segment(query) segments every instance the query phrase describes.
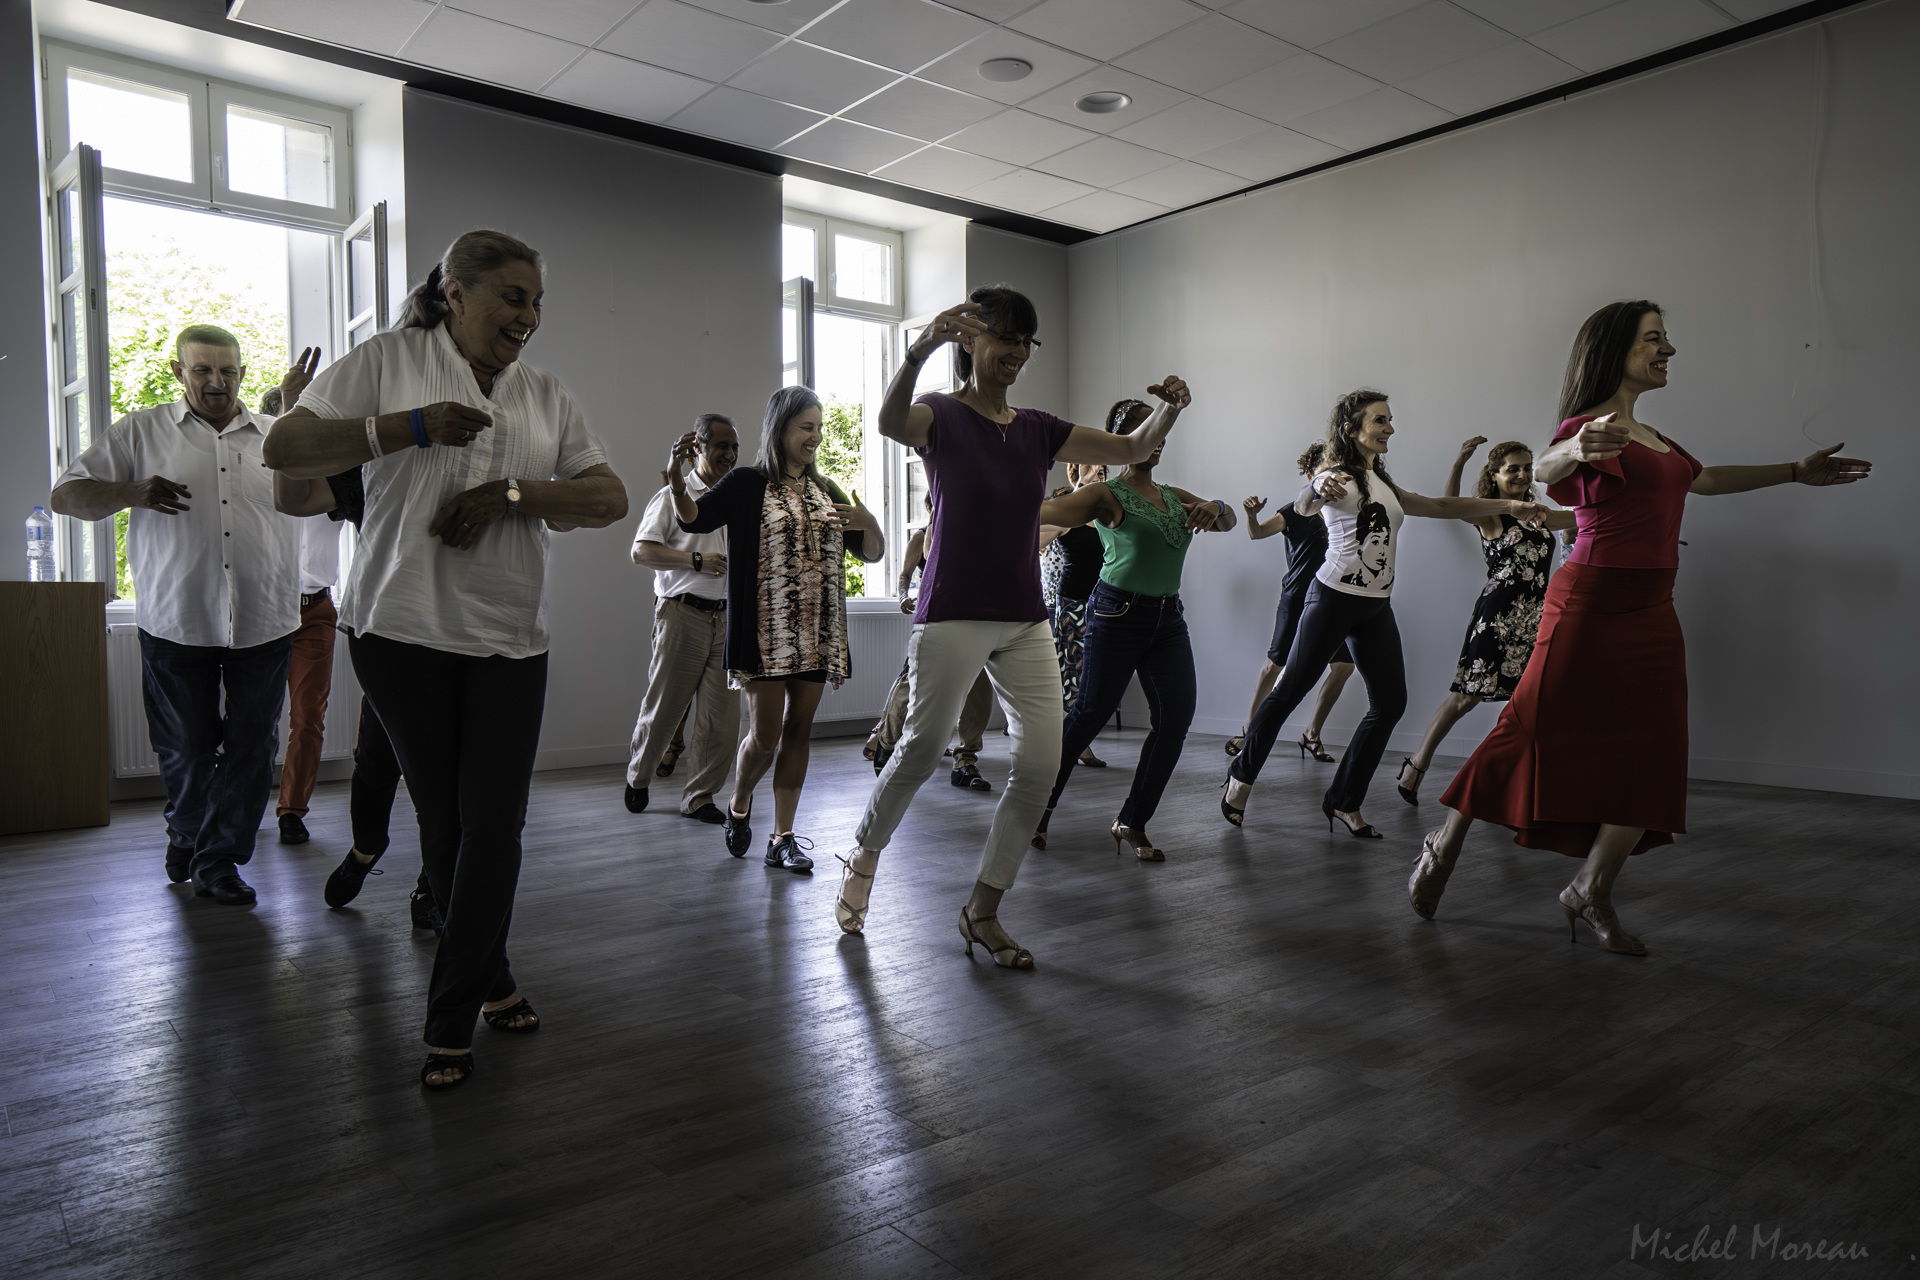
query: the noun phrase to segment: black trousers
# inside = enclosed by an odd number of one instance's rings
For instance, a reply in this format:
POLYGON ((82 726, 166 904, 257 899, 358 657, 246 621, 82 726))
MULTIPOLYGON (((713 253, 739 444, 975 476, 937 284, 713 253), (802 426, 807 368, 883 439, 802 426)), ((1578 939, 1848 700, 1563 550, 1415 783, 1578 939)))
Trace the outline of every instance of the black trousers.
MULTIPOLYGON (((369 698, 363 696, 353 757, 355 764, 350 783, 350 811, 353 846, 358 852, 377 858, 389 848, 391 812, 402 771, 390 739, 381 724, 369 698)), ((416 891, 432 894, 431 886, 423 863, 416 885, 416 891)))
POLYGON ((517 989, 505 952, 521 859, 520 843, 543 712, 548 665, 547 654, 520 659, 466 656, 364 633, 349 640, 355 672, 394 748, 416 810, 423 861, 432 889, 447 914, 430 981, 425 1041, 434 1047, 468 1048, 482 1003, 506 998, 517 989))
POLYGON ((1285 720, 1312 689, 1344 641, 1369 694, 1369 710, 1343 756, 1325 800, 1325 807, 1343 812, 1359 811, 1392 731, 1405 711, 1407 698, 1401 640, 1389 597, 1367 597, 1336 591, 1315 580, 1310 591, 1279 681, 1254 714, 1245 742, 1229 771, 1231 777, 1251 785, 1258 776, 1285 720))

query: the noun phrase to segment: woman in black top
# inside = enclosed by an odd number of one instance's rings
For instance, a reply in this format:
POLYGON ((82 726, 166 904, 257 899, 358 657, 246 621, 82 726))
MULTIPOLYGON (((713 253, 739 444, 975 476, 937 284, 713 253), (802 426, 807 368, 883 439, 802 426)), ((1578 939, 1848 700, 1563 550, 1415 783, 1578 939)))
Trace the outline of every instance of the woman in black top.
POLYGON ((756 464, 737 467, 695 502, 685 488, 684 476, 699 446, 690 432, 676 444, 666 479, 681 527, 691 533, 728 531, 728 617, 724 652, 731 685, 743 692, 750 724, 739 753, 733 794, 724 822, 726 848, 736 857, 743 856, 752 838, 749 822, 753 790, 771 765, 774 770, 774 827, 765 856, 766 865, 804 873, 813 868, 792 828, 806 773, 813 720, 828 681, 837 686, 851 674, 844 597, 844 556, 847 551, 871 564, 885 553, 881 531, 871 511, 849 499, 815 464, 823 435, 821 402, 810 388, 792 385, 775 393, 768 405, 756 464))
MULTIPOLYGON (((1249 538, 1255 541, 1279 534, 1286 538, 1287 564, 1271 642, 1257 679, 1248 720, 1273 688, 1282 671, 1304 608, 1306 593, 1325 557, 1328 540, 1326 524, 1318 515, 1302 516, 1291 502, 1265 522, 1259 517, 1268 500, 1251 496, 1244 500, 1249 538)), ((1325 751, 1320 739, 1322 726, 1355 669, 1351 653, 1343 641, 1319 690, 1309 726, 1298 742, 1303 757, 1310 754, 1321 763, 1333 763, 1334 757, 1325 751)), ((1319 469, 1326 442, 1316 440, 1296 462, 1302 475, 1310 476, 1319 469)), ((1243 733, 1227 740, 1225 750, 1230 756, 1237 755, 1245 739, 1243 733)))
MULTIPOLYGON (((1087 606, 1104 560, 1104 548, 1091 523, 1068 529, 1044 525, 1041 532, 1043 594, 1060 663, 1065 710, 1070 714, 1079 695, 1087 620, 1087 606)), ((1067 474, 1069 484, 1049 496, 1062 497, 1088 485, 1104 482, 1106 471, 1104 466, 1069 464, 1067 474)), ((1107 767, 1088 747, 1079 756, 1079 763, 1093 768, 1107 767)), ((1045 848, 1044 834, 1035 838, 1036 847, 1045 848)))

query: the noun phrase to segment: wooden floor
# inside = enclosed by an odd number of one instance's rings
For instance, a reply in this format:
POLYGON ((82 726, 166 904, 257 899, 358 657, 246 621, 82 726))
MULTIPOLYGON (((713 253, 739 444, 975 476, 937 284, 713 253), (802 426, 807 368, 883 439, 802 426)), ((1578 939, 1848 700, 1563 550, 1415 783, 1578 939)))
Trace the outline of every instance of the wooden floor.
MULTIPOLYGON (((320 789, 306 847, 263 842, 246 874, 262 894, 257 909, 224 908, 165 882, 157 803, 120 804, 109 828, 0 840, 0 1106, 0 1275, 115 1277, 1372 1277, 1880 1276, 1920 1271, 1920 804, 1718 784, 1692 788, 1690 837, 1630 865, 1616 903, 1653 952, 1642 961, 1605 954, 1586 931, 1570 946, 1554 897, 1575 865, 1478 830, 1434 923, 1411 914, 1402 886, 1435 802, 1409 809, 1381 782, 1369 813, 1390 838, 1370 844, 1326 833, 1316 807, 1332 768, 1276 755, 1240 832, 1219 822, 1220 738, 1195 736, 1154 831, 1170 862, 1143 866, 1105 840, 1140 734, 1099 741, 1116 768, 1079 772, 1054 825, 1053 849, 1032 855, 1001 917, 1040 967, 1017 974, 963 958, 956 925, 994 800, 930 782, 882 864, 868 936, 842 939, 830 918, 838 874, 801 878, 724 855, 719 831, 665 811, 627 815, 613 767, 538 776, 512 943, 516 970, 546 1021, 532 1039, 477 1029, 478 1075, 453 1094, 425 1096, 414 1075, 433 938, 406 925, 417 850, 404 797, 386 870, 349 910, 327 911, 319 890, 347 843, 345 784, 320 789), (1649 1257, 1651 1234, 1672 1249, 1735 1229, 1737 1264, 1649 1257), (1825 1240, 1864 1248, 1848 1261, 1786 1260, 1782 1248, 1825 1240), (1749 1257, 1753 1229, 1781 1230, 1772 1259, 1749 1257)), ((872 778, 853 738, 818 742, 801 823, 834 873, 872 778)), ((983 771, 1003 780, 1005 740, 990 738, 983 771)))

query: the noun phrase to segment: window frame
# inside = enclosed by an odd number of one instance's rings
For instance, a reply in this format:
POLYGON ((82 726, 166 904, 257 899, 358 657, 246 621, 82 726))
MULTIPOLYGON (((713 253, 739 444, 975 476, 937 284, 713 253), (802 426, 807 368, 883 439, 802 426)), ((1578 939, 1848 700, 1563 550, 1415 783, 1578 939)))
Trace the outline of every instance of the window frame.
POLYGON ((351 113, 342 108, 179 71, 164 65, 124 57, 44 38, 42 49, 46 159, 50 165, 70 147, 71 121, 66 87, 68 70, 87 72, 187 95, 193 177, 185 183, 114 168, 102 168, 105 194, 194 207, 326 232, 343 233, 356 220, 353 185, 351 113), (226 107, 230 104, 328 128, 331 142, 330 165, 331 203, 325 206, 232 191, 227 185, 228 159, 226 107))
POLYGON ((904 235, 900 232, 829 217, 825 219, 825 233, 816 242, 816 259, 824 257, 827 284, 824 310, 869 319, 889 321, 897 326, 904 317, 904 235), (838 236, 842 235, 888 246, 891 257, 889 277, 890 298, 884 303, 844 297, 839 292, 838 236))

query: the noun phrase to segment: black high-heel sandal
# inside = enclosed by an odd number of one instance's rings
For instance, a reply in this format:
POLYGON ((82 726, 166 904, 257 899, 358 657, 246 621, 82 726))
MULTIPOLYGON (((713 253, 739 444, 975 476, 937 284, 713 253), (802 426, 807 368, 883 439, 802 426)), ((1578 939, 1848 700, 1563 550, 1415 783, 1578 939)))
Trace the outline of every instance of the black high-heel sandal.
POLYGON ((662 778, 670 777, 675 770, 678 760, 685 749, 683 745, 672 743, 663 755, 655 771, 656 776, 662 778))
POLYGON ((471 1078, 475 1070, 474 1055, 470 1052, 463 1054, 449 1054, 429 1053, 419 1073, 421 1085, 430 1090, 442 1091, 456 1087, 471 1078), (428 1078, 436 1073, 443 1073, 453 1069, 461 1069, 461 1074, 449 1079, 443 1077, 437 1084, 428 1078))
POLYGON ((1411 758, 1403 758, 1400 774, 1396 779, 1396 791, 1406 803, 1417 806, 1419 802, 1418 791, 1427 770, 1411 764, 1411 758), (1419 775, 1412 788, 1405 787, 1399 780, 1410 767, 1419 775))
POLYGON ((1329 832, 1333 830, 1335 820, 1338 818, 1340 824, 1353 838, 1380 839, 1384 836, 1370 824, 1363 824, 1357 828, 1353 826, 1329 804, 1323 803, 1323 813, 1327 816, 1329 823, 1329 832))
POLYGON ((1237 756, 1243 748, 1245 737, 1244 733, 1227 739, 1224 745, 1225 753, 1231 757, 1237 756))
POLYGON ((496 1010, 482 1010, 482 1017, 489 1026, 497 1030, 514 1034, 529 1034, 537 1031, 540 1026, 539 1016, 528 1000, 522 996, 515 1004, 496 1010), (521 1017, 531 1017, 534 1021, 516 1026, 514 1020, 521 1017))
POLYGON ((1243 826, 1244 809, 1231 806, 1226 799, 1226 791, 1233 779, 1230 777, 1221 784, 1222 796, 1220 802, 1221 813, 1229 824, 1238 827, 1243 826))
POLYGON ((1308 733, 1303 733, 1297 744, 1300 748, 1303 759, 1309 755, 1319 763, 1335 763, 1335 757, 1325 751, 1319 738, 1308 733))

